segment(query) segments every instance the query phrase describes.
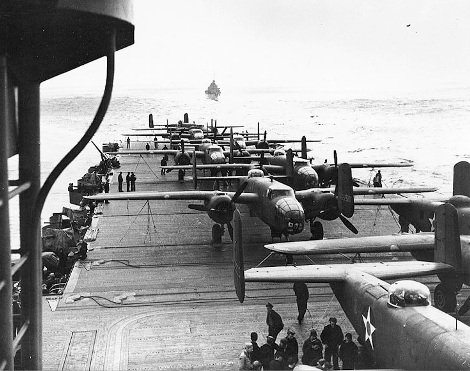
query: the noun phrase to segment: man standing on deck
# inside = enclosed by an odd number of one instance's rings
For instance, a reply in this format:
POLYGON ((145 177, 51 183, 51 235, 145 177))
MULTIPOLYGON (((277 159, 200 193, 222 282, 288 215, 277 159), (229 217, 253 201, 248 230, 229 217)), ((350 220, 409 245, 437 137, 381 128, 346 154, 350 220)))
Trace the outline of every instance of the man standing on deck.
POLYGON ((119 192, 123 192, 122 185, 123 187, 123 179, 122 172, 120 172, 118 176, 118 190, 119 192))
MULTIPOLYGON (((269 301, 266 305, 267 311, 266 323, 268 326, 268 334, 273 337, 275 341, 279 332, 283 329, 284 325, 280 315, 275 311, 273 310, 273 306, 269 301)), ((341 340, 342 342, 342 338, 341 336, 341 340)))
POLYGON ((126 139, 127 145, 127 149, 130 149, 130 137, 127 137, 127 141, 126 139))
MULTIPOLYGON (((106 194, 109 193, 110 186, 108 177, 106 177, 106 180, 104 186, 104 191, 106 194)), ((105 203, 107 204, 110 202, 107 200, 105 200, 105 203)))
POLYGON ((342 344, 343 340, 343 334, 341 328, 337 324, 337 320, 334 316, 329 319, 329 325, 325 326, 320 336, 322 343, 325 344, 325 350, 324 357, 326 361, 331 362, 331 358, 333 359, 333 363, 334 369, 339 369, 338 358, 338 347, 342 344))
POLYGON ((131 179, 130 172, 128 172, 127 176, 126 174, 126 178, 127 192, 131 191, 130 190, 130 185, 131 179))
POLYGON ((154 140, 153 138, 154 144, 154 149, 158 149, 158 143, 157 136, 154 136, 154 140))
POLYGON ((134 173, 135 172, 132 172, 130 177, 131 185, 131 191, 135 191, 135 185, 136 177, 134 173))
POLYGON ((303 282, 295 282, 293 286, 293 289, 296 296, 297 305, 298 309, 298 315, 297 319, 300 326, 304 318, 307 308, 307 304, 309 296, 309 293, 307 285, 303 282))

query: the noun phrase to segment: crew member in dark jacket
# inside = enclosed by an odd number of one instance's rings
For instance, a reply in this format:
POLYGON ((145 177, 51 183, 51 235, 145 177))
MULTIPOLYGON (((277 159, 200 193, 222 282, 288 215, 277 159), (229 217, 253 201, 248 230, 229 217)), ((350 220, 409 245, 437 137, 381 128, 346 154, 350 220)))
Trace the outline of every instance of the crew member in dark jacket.
POLYGON ((325 326, 320 336, 322 343, 326 345, 325 350, 325 360, 331 363, 331 358, 333 358, 333 365, 334 369, 339 369, 338 360, 338 348, 341 343, 342 345, 343 338, 343 334, 341 328, 337 324, 337 320, 334 316, 329 319, 329 324, 325 326))
POLYGON ((298 361, 298 343, 296 338, 295 337, 295 332, 292 328, 288 328, 287 331, 287 335, 285 339, 287 344, 285 352, 286 352, 287 359, 292 358, 292 359, 296 364, 298 361))
POLYGON ((323 358, 323 346, 321 342, 317 337, 317 333, 315 329, 311 329, 309 338, 304 341, 302 349, 303 353, 302 358, 302 363, 306 365, 315 366, 319 360, 323 358))
POLYGON ((259 360, 262 364, 264 369, 268 371, 270 362, 274 359, 274 353, 277 348, 277 346, 273 337, 268 335, 266 344, 262 345, 259 352, 259 360))
POLYGON ((122 189, 123 183, 123 179, 122 172, 120 172, 118 176, 118 190, 119 192, 123 192, 123 187, 122 189))
POLYGON ((260 359, 260 348, 258 344, 257 345, 258 335, 256 332, 251 332, 250 338, 251 336, 251 341, 253 348, 253 350, 251 356, 251 361, 253 362, 260 359))
POLYGON ((267 311, 266 323, 268 326, 268 331, 269 335, 273 337, 275 341, 279 332, 283 329, 284 325, 280 315, 275 311, 273 310, 273 306, 269 301, 266 305, 267 311))
MULTIPOLYGON (((110 188, 109 179, 106 179, 105 183, 104 184, 104 191, 105 193, 109 193, 110 188)), ((105 200, 105 203, 107 204, 110 202, 107 200, 105 200)))
POLYGON ((131 187, 131 191, 135 191, 135 187, 136 177, 134 173, 135 172, 132 172, 130 177, 131 187))
POLYGON ((307 308, 307 304, 309 296, 309 293, 307 285, 303 282, 295 282, 293 286, 293 289, 295 293, 297 302, 298 311, 298 315, 297 319, 299 324, 300 325, 304 318, 307 308))
POLYGON ((128 172, 126 176, 126 180, 127 192, 131 191, 130 190, 131 179, 130 172, 128 172))
POLYGON ((344 340, 340 346, 339 351, 339 357, 342 361, 342 370, 349 369, 354 369, 357 360, 358 354, 358 348, 356 344, 352 341, 352 337, 351 333, 346 333, 344 340))

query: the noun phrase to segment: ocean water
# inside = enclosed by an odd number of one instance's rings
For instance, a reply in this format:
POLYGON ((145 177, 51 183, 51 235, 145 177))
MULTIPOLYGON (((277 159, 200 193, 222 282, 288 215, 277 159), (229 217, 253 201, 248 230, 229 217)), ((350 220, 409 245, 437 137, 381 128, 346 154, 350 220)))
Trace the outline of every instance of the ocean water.
MULTIPOLYGON (((296 90, 281 88, 224 90, 222 85, 222 94, 216 102, 204 96, 204 89, 148 89, 121 91, 114 94, 106 116, 94 140, 99 147, 107 141, 124 141, 123 134, 134 128, 148 128, 148 114, 153 113, 155 123, 178 122, 186 111, 191 121, 204 124, 215 118, 218 124, 242 125, 249 131, 255 131, 259 121, 261 131, 267 130, 269 138, 287 138, 300 139, 303 134, 309 139, 322 139, 321 143, 310 143, 316 162, 322 163, 326 159, 333 162, 333 150, 337 149, 339 162, 414 161, 413 168, 382 169, 384 186, 437 186, 439 191, 426 197, 436 198, 452 194, 452 168, 457 161, 470 160, 469 134, 470 108, 469 90, 449 90, 431 95, 425 93, 367 98, 358 98, 346 92, 319 92, 312 89, 296 90)), ((84 94, 50 93, 46 92, 41 99, 41 173, 43 182, 54 167, 83 134, 93 118, 100 101, 100 94, 84 94)), ((69 207, 67 186, 71 181, 75 184, 90 166, 99 163, 100 155, 90 143, 86 148, 60 177, 50 193, 43 210, 42 220, 47 221, 52 212, 60 212, 63 206, 69 207)), ((10 222, 12 234, 12 249, 18 245, 18 207, 16 197, 10 205, 10 222)), ((368 181, 373 177, 374 171, 353 169, 353 175, 368 181)), ((9 159, 9 179, 17 178, 17 158, 9 159)))

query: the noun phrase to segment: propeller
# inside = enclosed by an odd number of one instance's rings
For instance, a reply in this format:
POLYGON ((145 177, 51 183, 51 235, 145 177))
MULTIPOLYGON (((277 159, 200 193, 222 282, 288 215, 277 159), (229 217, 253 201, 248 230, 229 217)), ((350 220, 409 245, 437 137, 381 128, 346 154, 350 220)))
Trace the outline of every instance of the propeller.
POLYGON ((358 234, 358 231, 354 225, 345 217, 341 214, 338 215, 338 216, 343 223, 349 230, 355 234, 358 234))
MULTIPOLYGON (((233 209, 236 210, 235 205, 234 205, 240 196, 244 191, 246 188, 248 184, 248 182, 245 182, 241 184, 236 192, 233 197, 232 200, 233 209)), ((227 224, 227 228, 231 239, 233 242, 233 227, 231 223, 229 222, 225 224, 227 224)))

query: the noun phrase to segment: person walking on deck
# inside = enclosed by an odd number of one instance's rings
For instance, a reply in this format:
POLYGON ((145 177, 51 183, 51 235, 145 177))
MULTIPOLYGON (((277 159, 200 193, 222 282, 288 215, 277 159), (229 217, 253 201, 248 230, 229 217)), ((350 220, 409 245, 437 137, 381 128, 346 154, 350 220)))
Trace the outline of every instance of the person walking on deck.
POLYGON ((307 304, 309 296, 309 293, 307 285, 303 282, 295 282, 293 286, 293 289, 296 296, 297 305, 298 309, 298 315, 297 319, 300 326, 304 318, 307 308, 307 304))
POLYGON ((284 325, 280 315, 275 311, 273 310, 273 306, 269 301, 266 305, 267 311, 266 323, 268 326, 268 334, 274 338, 275 341, 277 337, 279 333, 284 327, 284 325))
POLYGON ((127 149, 130 149, 130 137, 127 137, 126 141, 127 143, 127 149))

